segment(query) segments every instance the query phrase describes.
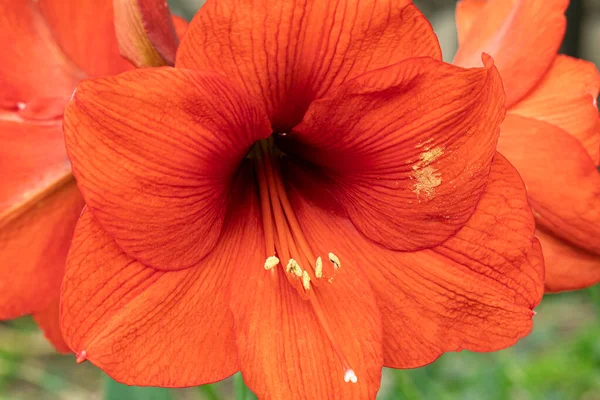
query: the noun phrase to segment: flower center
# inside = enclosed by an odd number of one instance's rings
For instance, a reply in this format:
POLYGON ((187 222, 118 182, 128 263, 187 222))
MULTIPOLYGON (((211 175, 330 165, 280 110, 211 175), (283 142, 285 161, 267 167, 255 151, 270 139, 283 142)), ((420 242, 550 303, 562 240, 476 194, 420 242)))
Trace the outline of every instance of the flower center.
POLYGON ((274 268, 281 265, 288 281, 296 290, 302 299, 310 302, 319 323, 332 344, 333 348, 341 362, 344 369, 344 381, 356 383, 357 377, 344 356, 340 347, 335 338, 328 322, 315 294, 314 290, 324 284, 331 284, 342 265, 339 259, 332 251, 327 254, 327 261, 323 263, 323 258, 314 252, 306 239, 287 195, 281 174, 280 161, 282 154, 274 145, 272 138, 256 143, 253 149, 253 156, 259 189, 264 233, 265 233, 266 257, 264 268, 274 274, 278 272, 274 268))

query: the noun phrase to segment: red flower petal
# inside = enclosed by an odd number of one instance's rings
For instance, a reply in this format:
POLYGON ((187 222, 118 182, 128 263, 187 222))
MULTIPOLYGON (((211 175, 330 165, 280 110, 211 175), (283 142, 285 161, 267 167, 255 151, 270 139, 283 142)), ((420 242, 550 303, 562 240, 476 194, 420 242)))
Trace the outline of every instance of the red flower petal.
POLYGON ((525 181, 532 206, 535 211, 536 219, 539 226, 593 253, 600 254, 600 175, 596 165, 578 140, 561 129, 546 122, 509 114, 501 126, 501 135, 498 145, 499 150, 514 164, 525 181))
MULTIPOLYGON (((248 264, 247 259, 254 251, 255 232, 259 231, 257 210, 246 207, 236 207, 237 213, 229 218, 223 236, 215 250, 199 264, 186 270, 164 272, 148 267, 126 255, 94 219, 89 210, 84 211, 75 233, 62 289, 61 306, 61 326, 64 337, 71 349, 102 369, 117 381, 132 385, 145 385, 169 387, 193 386, 221 380, 238 370, 233 331, 233 322, 228 305, 230 277, 248 264)), ((239 194, 242 198, 250 195, 247 191, 239 194)))
POLYGON ((76 84, 84 75, 64 54, 61 49, 55 42, 51 31, 39 10, 39 2, 31 0, 14 0, 0 2, 0 47, 2 51, 2 63, 0 63, 0 107, 16 107, 18 102, 24 104, 37 97, 69 96, 76 84))
MULTIPOLYGON (((503 77, 508 107, 520 100, 543 76, 553 62, 562 41, 566 25, 564 14, 570 0, 549 1, 545 0, 489 0, 478 13, 462 42, 455 57, 454 64, 466 67, 480 66, 481 53, 485 52, 493 57, 500 73, 503 77)), ((459 18, 458 23, 469 19, 459 18)), ((477 6, 470 9, 476 12, 477 6)))
MULTIPOLYGON (((391 251, 374 244, 356 231, 343 214, 309 204, 298 208, 298 214, 309 239, 337 255, 341 261, 340 276, 346 267, 355 275, 365 274, 375 292, 382 315, 385 365, 398 368, 418 367, 431 362, 444 352, 465 349, 476 351, 492 351, 511 345, 531 330, 532 308, 539 302, 543 293, 543 262, 539 244, 534 237, 534 221, 527 201, 525 189, 515 169, 502 157, 497 154, 491 171, 490 180, 473 215, 462 230, 443 244, 435 248, 412 253, 391 251)), ((342 304, 350 310, 355 310, 364 302, 363 297, 355 296, 342 304)), ((321 190, 312 196, 316 200, 321 199, 327 194, 321 190)), ((304 190, 311 189, 304 184, 304 190)))
POLYGON ((60 330, 59 319, 59 290, 57 290, 55 300, 47 309, 39 311, 33 314, 33 318, 35 321, 43 331, 46 338, 50 341, 57 351, 64 353, 68 353, 70 350, 63 338, 60 330))
POLYGON ((47 190, 70 173, 70 168, 65 149, 64 138, 60 121, 41 123, 21 120, 18 116, 11 115, 12 120, 0 119, 0 141, 2 145, 0 149, 0 171, 2 171, 2 185, 0 185, 0 218, 5 218, 8 214, 16 212, 27 204, 38 198, 44 197, 47 190))
POLYGON ((18 208, 3 213, 0 217, 0 294, 0 319, 10 319, 35 312, 42 312, 57 300, 68 250, 75 225, 83 206, 83 201, 72 178, 67 177, 52 187, 47 187, 45 192, 41 192, 31 201, 20 204, 18 208))
POLYGON ((459 0, 456 5, 456 24, 459 46, 461 45, 474 23, 477 21, 478 15, 486 4, 487 0, 459 0))
MULTIPOLYGON (((264 262, 264 253, 255 252, 253 258, 244 263, 237 265, 231 288, 231 307, 235 320, 239 362, 245 381, 259 398, 282 399, 374 399, 380 384, 382 361, 379 312, 365 275, 367 271, 355 265, 343 268, 332 283, 313 289, 332 336, 358 378, 356 384, 344 382, 345 369, 309 302, 302 299, 289 283, 282 268, 278 266, 268 271, 260 267, 264 262)), ((299 198, 293 204, 300 220, 310 219, 311 226, 303 225, 305 233, 310 234, 311 244, 317 252, 323 253, 321 238, 330 232, 330 227, 311 213, 317 210, 305 204, 299 198)), ((253 234, 261 240, 264 236, 261 228, 253 234)), ((254 248, 262 249, 265 245, 257 240, 254 248)), ((254 202, 250 205, 257 209, 258 205, 254 202)))
MULTIPOLYGON (((120 55, 115 34, 113 11, 113 0, 27 0, 27 2, 38 3, 42 15, 49 26, 55 39, 65 55, 90 76, 94 77, 118 73, 133 68, 131 64, 120 55)), ((43 64, 33 65, 38 69, 43 64)))
POLYGON ((173 65, 175 60, 175 55, 179 41, 167 3, 163 0, 114 0, 115 26, 118 41, 121 54, 138 67, 143 67, 173 65))
POLYGON ((310 107, 303 122, 290 135, 289 151, 302 153, 303 157, 327 168, 332 181, 330 188, 347 212, 357 228, 369 238, 389 248, 400 250, 415 250, 437 245, 461 228, 473 212, 486 185, 499 131, 498 127, 504 115, 502 85, 497 71, 488 58, 486 68, 466 70, 427 58, 408 60, 388 68, 367 73, 343 85, 328 97, 314 102, 310 107))
POLYGON ((311 100, 320 97, 346 80, 351 79, 367 71, 387 66, 411 57, 428 56, 441 59, 439 43, 428 21, 408 0, 385 0, 376 2, 347 0, 325 1, 285 2, 233 0, 229 1, 209 0, 198 12, 178 50, 176 66, 216 71, 234 79, 251 94, 263 101, 277 130, 287 130, 299 123, 311 100))
POLYGON ((535 234, 540 240, 546 262, 546 268, 545 287, 547 292, 557 292, 569 290, 578 290, 595 284, 600 282, 600 255, 589 252, 571 244, 552 234, 539 229, 535 234))
POLYGON ((189 25, 187 21, 183 18, 176 15, 172 15, 172 19, 177 36, 180 40, 183 37, 189 27, 189 25))
POLYGON ((600 135, 598 109, 596 101, 600 88, 600 73, 593 63, 559 54, 551 68, 537 87, 520 102, 511 108, 509 112, 548 122, 566 131, 581 141, 593 160, 599 162, 600 135))
POLYGON ((271 132, 269 123, 264 113, 249 96, 241 94, 224 78, 218 75, 168 68, 135 70, 115 77, 82 82, 65 113, 65 135, 74 173, 84 197, 97 220, 127 254, 150 266, 161 269, 181 269, 195 265, 212 250, 220 236, 234 173, 255 140, 266 138, 271 132))

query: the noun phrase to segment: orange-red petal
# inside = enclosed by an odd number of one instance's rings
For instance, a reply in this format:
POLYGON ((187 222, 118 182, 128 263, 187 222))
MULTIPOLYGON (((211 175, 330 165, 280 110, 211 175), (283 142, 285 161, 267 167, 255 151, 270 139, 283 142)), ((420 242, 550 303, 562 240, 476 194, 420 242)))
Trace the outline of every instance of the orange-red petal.
MULTIPOLYGON (((367 271, 357 265, 344 265, 332 283, 324 283, 317 288, 312 288, 332 337, 327 336, 309 301, 303 300, 287 280, 283 267, 278 266, 270 270, 263 269, 264 253, 258 251, 245 263, 237 265, 231 288, 231 307, 235 320, 236 340, 241 371, 245 381, 252 390, 260 399, 374 399, 380 384, 382 361, 381 338, 381 326, 378 308, 366 277, 367 271), (344 382, 345 368, 332 345, 332 339, 337 343, 342 355, 356 374, 357 383, 344 382)), ((293 206, 315 251, 325 254, 332 249, 323 246, 322 238, 328 238, 332 229, 312 213, 314 208, 292 192, 293 206)), ((262 249, 265 243, 257 239, 253 248, 262 249)), ((259 239, 263 237, 262 229, 253 233, 259 239)), ((250 206, 258 208, 255 200, 250 206)))
POLYGON ((459 46, 463 42, 467 34, 473 25, 477 20, 478 15, 485 5, 488 0, 459 0, 456 5, 456 26, 459 46))
POLYGON ((55 348, 58 351, 62 353, 66 353, 70 351, 61 334, 59 320, 59 291, 56 291, 56 296, 54 301, 45 309, 34 313, 33 318, 38 325, 43 331, 45 336, 55 348))
POLYGON ((600 144, 600 120, 598 114, 597 98, 600 90, 600 73, 593 63, 559 54, 551 68, 537 87, 522 100, 510 109, 511 113, 548 122, 566 131, 578 139, 584 146, 594 162, 600 162, 599 150, 600 144))
POLYGON ((36 197, 42 196, 45 191, 70 173, 70 166, 67 157, 64 142, 64 138, 60 121, 54 121, 45 123, 23 120, 13 113, 9 119, 0 119, 0 170, 2 174, 2 185, 0 185, 0 218, 17 211, 23 204, 34 201, 36 197))
POLYGON ((558 292, 568 290, 578 290, 596 284, 600 282, 600 255, 591 253, 572 244, 544 230, 538 229, 536 235, 541 243, 544 255, 546 267, 545 288, 547 292, 558 292))
POLYGON ((533 119, 509 114, 501 126, 501 135, 498 147, 518 170, 526 184, 531 204, 540 227, 595 254, 600 254, 600 173, 587 152, 579 141, 565 131, 551 124, 533 119))
MULTIPOLYGON (((27 0, 26 2, 39 4, 40 11, 54 38, 66 56, 76 65, 92 77, 114 74, 133 68, 131 64, 120 55, 115 32, 112 0, 27 0)), ((45 63, 34 65, 38 70, 45 63)))
POLYGON ((84 75, 65 55, 54 39, 52 30, 48 25, 40 11, 40 5, 37 1, 29 0, 2 0, 0 4, 0 47, 2 51, 2 61, 0 65, 0 107, 17 110, 17 105, 22 106, 34 99, 40 97, 69 96, 76 84, 84 75))
POLYGON ((58 183, 30 201, 20 204, 19 208, 0 216, 0 294, 0 319, 9 319, 32 313, 41 312, 49 307, 58 297, 68 250, 77 219, 83 206, 83 201, 72 177, 58 183))
POLYGON ((67 147, 75 175, 86 202, 99 222, 127 254, 152 267, 172 270, 190 267, 196 264, 212 250, 220 236, 233 178, 239 164, 255 140, 270 136, 270 125, 264 112, 250 96, 241 93, 225 78, 217 74, 165 67, 134 70, 118 76, 82 82, 65 113, 65 130, 67 147))
POLYGON ((333 192, 357 228, 370 239, 392 249, 413 250, 435 246, 460 229, 473 212, 485 187, 496 145, 500 123, 504 115, 502 85, 497 71, 488 57, 485 68, 464 69, 427 58, 407 60, 387 68, 370 72, 344 84, 330 95, 311 104, 303 122, 289 135, 289 152, 295 152, 323 167, 331 180, 329 191, 333 192))
POLYGON ((173 20, 166 2, 153 0, 114 0, 115 28, 121 54, 138 67, 145 67, 174 65, 176 49, 179 43, 173 20))
POLYGON ((408 0, 357 1, 349 0, 322 1, 318 0, 273 2, 269 0, 248 1, 244 0, 221 1, 209 0, 196 15, 178 50, 176 66, 216 71, 234 79, 251 94, 263 101, 276 129, 282 131, 288 130, 301 121, 303 115, 312 100, 320 97, 346 80, 351 79, 367 71, 387 66, 411 57, 428 56, 441 59, 439 44, 428 21, 408 0))
MULTIPOLYGON (((493 164, 489 182, 474 213, 463 229, 443 244, 435 248, 416 252, 398 252, 383 248, 366 239, 347 220, 343 213, 336 213, 327 208, 310 205, 312 212, 304 211, 309 205, 299 208, 299 215, 309 229, 304 229, 310 237, 314 237, 341 260, 340 275, 347 267, 353 274, 364 274, 375 292, 382 316, 385 365, 398 368, 418 367, 431 362, 444 352, 465 349, 476 351, 492 351, 511 345, 531 330, 532 308, 539 302, 543 293, 543 263, 539 244, 534 237, 534 220, 528 205, 524 186, 515 169, 502 157, 497 155, 493 164)), ((354 310, 363 300, 358 296, 344 305, 354 310)), ((327 194, 320 191, 312 195, 316 205, 327 194)), ((311 190, 306 184, 302 190, 311 190)))
MULTIPOLYGON (((503 79, 507 100, 507 107, 513 105, 527 94, 542 78, 553 62, 562 41, 566 26, 565 10, 570 0, 490 0, 480 9, 469 29, 459 28, 459 30, 468 30, 456 54, 454 64, 466 67, 479 66, 482 51, 493 57, 503 79)), ((456 23, 460 23, 468 19, 459 18, 456 23)))
POLYGON ((132 385, 174 387, 193 386, 221 380, 238 370, 233 330, 233 320, 228 305, 231 276, 246 265, 258 227, 258 215, 254 215, 248 207, 239 207, 228 221, 226 231, 214 252, 193 268, 177 271, 161 271, 148 267, 126 255, 95 220, 89 209, 85 210, 78 224, 69 256, 61 297, 61 326, 65 340, 80 360, 85 358, 120 382, 132 385))

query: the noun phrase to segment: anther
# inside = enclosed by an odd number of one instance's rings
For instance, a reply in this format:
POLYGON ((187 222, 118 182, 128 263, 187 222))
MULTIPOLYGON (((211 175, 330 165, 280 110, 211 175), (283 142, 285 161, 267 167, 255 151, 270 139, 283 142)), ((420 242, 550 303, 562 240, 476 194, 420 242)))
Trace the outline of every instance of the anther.
POLYGON ((267 258, 264 265, 265 270, 269 270, 273 268, 277 265, 279 264, 280 260, 275 256, 271 256, 267 258))
POLYGON ((305 269, 302 273, 302 282, 303 286, 306 291, 310 290, 311 285, 310 284, 310 277, 307 271, 305 269))
POLYGON ((344 376, 344 380, 347 384, 349 382, 353 383, 356 383, 358 379, 355 373, 352 369, 348 369, 347 371, 346 369, 344 376))
POLYGON ((339 258, 334 254, 330 252, 328 255, 329 261, 334 264, 334 266, 336 269, 341 267, 341 264, 339 258))
POLYGON ((302 277, 303 273, 302 269, 296 260, 292 259, 290 259, 286 267, 286 272, 289 273, 291 272, 299 278, 302 277))
POLYGON ((323 274, 323 266, 321 257, 320 256, 316 259, 315 272, 315 276, 318 278, 322 278, 323 274))

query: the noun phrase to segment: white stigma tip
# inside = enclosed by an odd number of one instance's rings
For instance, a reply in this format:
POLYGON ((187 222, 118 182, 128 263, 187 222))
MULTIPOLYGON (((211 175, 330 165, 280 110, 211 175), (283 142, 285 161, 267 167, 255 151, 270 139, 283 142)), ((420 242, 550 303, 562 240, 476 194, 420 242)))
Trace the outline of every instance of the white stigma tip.
POLYGON ((275 267, 280 261, 277 257, 273 256, 271 256, 267 258, 265 262, 264 267, 267 270, 269 270, 275 267))
POLYGON ((344 377, 344 381, 347 383, 351 382, 352 383, 356 383, 358 379, 355 373, 352 369, 349 369, 345 371, 344 377))
POLYGON ((17 104, 16 105, 19 110, 24 110, 26 108, 26 104, 23 102, 17 102, 17 104))

